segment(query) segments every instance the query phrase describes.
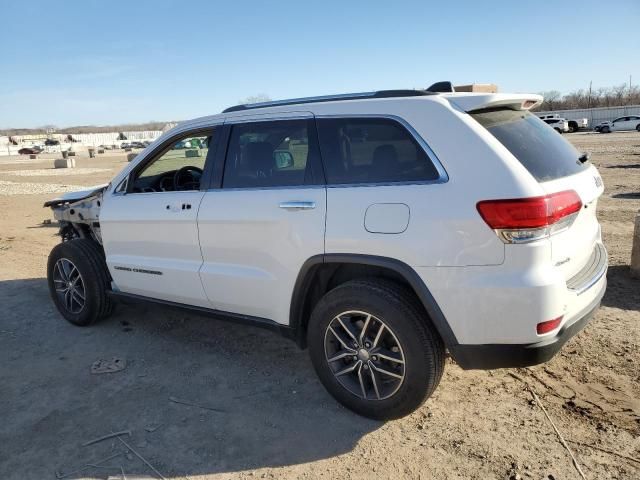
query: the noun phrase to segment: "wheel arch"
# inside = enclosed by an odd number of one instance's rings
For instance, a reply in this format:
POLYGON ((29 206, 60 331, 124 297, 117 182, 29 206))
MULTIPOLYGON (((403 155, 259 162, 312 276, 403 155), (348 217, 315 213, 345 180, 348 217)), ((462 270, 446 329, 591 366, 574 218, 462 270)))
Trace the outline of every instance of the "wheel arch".
POLYGON ((359 254, 323 254, 310 257, 300 269, 293 291, 290 309, 290 325, 295 332, 296 343, 302 348, 306 348, 306 333, 308 320, 315 305, 326 292, 346 281, 357 278, 368 277, 378 277, 389 278, 408 287, 419 299, 427 314, 447 347, 458 345, 457 340, 443 313, 428 288, 413 268, 401 261, 387 257, 359 254))

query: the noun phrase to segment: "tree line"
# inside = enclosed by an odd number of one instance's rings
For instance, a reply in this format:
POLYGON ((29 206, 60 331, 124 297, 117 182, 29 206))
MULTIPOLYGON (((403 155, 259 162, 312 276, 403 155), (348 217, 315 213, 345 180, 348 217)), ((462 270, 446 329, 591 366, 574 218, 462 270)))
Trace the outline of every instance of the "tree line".
POLYGON ((58 134, 72 134, 95 133, 105 133, 131 131, 148 131, 161 130, 169 122, 157 122, 153 121, 144 123, 115 125, 107 126, 95 126, 91 125, 81 126, 77 126, 62 128, 57 128, 54 126, 45 126, 37 128, 26 128, 0 129, 0 136, 10 136, 23 135, 44 134, 48 131, 53 130, 58 134))
POLYGON ((565 94, 555 90, 540 92, 544 99, 543 103, 538 108, 538 110, 545 111, 576 109, 636 105, 640 105, 640 86, 636 85, 620 84, 619 86, 595 88, 591 90, 587 89, 581 89, 565 94))

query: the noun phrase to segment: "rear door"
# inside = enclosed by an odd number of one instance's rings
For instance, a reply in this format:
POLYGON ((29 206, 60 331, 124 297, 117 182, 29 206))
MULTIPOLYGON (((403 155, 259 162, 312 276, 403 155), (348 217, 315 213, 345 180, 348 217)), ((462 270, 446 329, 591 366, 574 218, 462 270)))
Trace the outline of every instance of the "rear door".
POLYGON ((189 305, 208 306, 208 302, 201 283, 199 273, 202 262, 198 236, 197 221, 198 208, 204 195, 201 185, 204 173, 210 169, 209 155, 213 153, 218 128, 210 127, 180 134, 162 143, 111 193, 103 198, 100 215, 101 232, 109 270, 117 288, 123 292, 189 305))
POLYGON ((198 215, 199 238, 204 262, 200 271, 203 286, 211 307, 215 309, 288 324, 291 297, 297 276, 306 260, 315 255, 323 254, 326 207, 326 192, 321 171, 314 120, 311 114, 296 113, 277 118, 245 118, 226 124, 224 144, 228 147, 217 158, 212 188, 205 193, 198 215))

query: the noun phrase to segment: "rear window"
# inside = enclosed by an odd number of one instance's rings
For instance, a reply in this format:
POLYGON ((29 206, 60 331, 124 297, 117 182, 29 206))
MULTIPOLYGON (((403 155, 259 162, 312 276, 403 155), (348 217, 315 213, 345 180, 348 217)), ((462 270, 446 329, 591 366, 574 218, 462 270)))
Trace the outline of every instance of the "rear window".
POLYGON ((474 112, 470 115, 483 126, 512 153, 531 174, 535 178, 540 182, 548 181, 578 173, 588 168, 588 162, 582 163, 579 159, 581 154, 567 141, 563 137, 533 114, 526 111, 517 111, 509 109, 493 109, 474 112))

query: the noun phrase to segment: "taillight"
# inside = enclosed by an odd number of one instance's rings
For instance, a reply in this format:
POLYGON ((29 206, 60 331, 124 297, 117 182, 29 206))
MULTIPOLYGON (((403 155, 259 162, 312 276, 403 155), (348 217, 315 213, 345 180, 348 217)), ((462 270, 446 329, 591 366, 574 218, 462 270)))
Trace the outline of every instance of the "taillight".
POLYGON ((570 227, 582 207, 582 201, 576 192, 571 190, 550 194, 545 196, 519 199, 492 200, 482 201, 477 204, 477 210, 485 221, 505 243, 526 243, 544 238, 570 227))

